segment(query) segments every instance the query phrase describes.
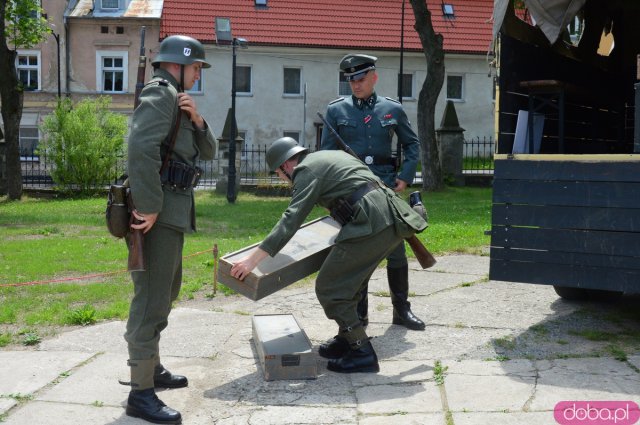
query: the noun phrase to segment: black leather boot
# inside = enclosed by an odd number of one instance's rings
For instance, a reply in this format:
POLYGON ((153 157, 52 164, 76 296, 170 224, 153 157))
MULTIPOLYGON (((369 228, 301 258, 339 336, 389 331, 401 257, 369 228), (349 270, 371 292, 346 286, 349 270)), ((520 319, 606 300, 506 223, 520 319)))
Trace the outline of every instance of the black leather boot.
POLYGON ((152 423, 161 424, 181 424, 181 414, 177 411, 165 405, 157 396, 153 388, 141 390, 132 390, 129 394, 126 410, 126 415, 140 418, 152 423))
POLYGON ((359 294, 359 300, 357 306, 357 311, 358 317, 363 327, 367 327, 369 322, 368 317, 368 286, 369 278, 364 283, 362 288, 359 294))
POLYGON ((188 386, 188 381, 186 377, 181 375, 175 375, 166 369, 161 363, 155 366, 153 379, 154 381, 154 386, 157 388, 182 388, 188 386))
POLYGON ((412 313, 408 299, 409 286, 408 279, 408 265, 400 268, 391 268, 387 267, 387 273, 393 308, 393 324, 404 326, 412 330, 424 330, 426 326, 425 323, 412 313))
POLYGON ((350 347, 346 339, 345 339, 339 335, 337 335, 331 339, 320 345, 318 352, 319 356, 329 359, 338 359, 342 357, 349 351, 350 351, 350 347))
POLYGON ((328 370, 340 373, 376 373, 380 370, 377 356, 369 339, 359 344, 354 344, 349 348, 351 348, 342 358, 329 360, 327 367, 328 370))

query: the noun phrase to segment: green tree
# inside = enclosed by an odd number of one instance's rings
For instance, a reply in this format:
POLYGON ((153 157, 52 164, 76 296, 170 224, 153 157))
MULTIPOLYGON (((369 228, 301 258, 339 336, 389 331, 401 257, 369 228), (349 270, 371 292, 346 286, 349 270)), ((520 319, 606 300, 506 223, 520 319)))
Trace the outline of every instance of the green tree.
POLYGON ((5 142, 6 174, 0 184, 0 195, 8 194, 10 199, 20 199, 22 195, 22 178, 20 164, 19 141, 19 128, 22 115, 23 103, 23 87, 17 75, 15 64, 18 48, 31 48, 44 40, 50 31, 47 21, 42 16, 42 10, 39 0, 0 0, 0 100, 5 142))
POLYGON ((90 194, 102 189, 113 177, 117 164, 125 156, 125 136, 127 132, 127 116, 109 111, 111 101, 109 97, 102 96, 95 99, 85 99, 74 105, 69 98, 60 101, 54 111, 45 117, 41 129, 45 135, 38 148, 39 153, 46 155, 53 163, 52 177, 59 190, 66 192, 78 192, 83 195, 90 194))
POLYGON ((415 29, 419 36, 427 64, 427 75, 420 91, 418 101, 417 121, 418 135, 421 142, 422 188, 426 190, 438 190, 444 186, 444 178, 440 161, 438 145, 435 132, 435 110, 438 97, 444 82, 445 70, 443 40, 443 35, 435 33, 431 18, 431 13, 428 8, 426 0, 410 0, 415 18, 415 29))

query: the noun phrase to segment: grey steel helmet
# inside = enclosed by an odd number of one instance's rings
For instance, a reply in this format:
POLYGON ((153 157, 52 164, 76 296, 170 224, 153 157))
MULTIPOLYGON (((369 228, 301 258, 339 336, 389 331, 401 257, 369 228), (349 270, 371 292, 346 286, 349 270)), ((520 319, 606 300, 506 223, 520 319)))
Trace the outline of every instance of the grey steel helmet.
POLYGON ((273 142, 266 152, 266 158, 268 166, 271 172, 275 172, 278 167, 298 153, 307 151, 309 149, 299 146, 296 140, 290 137, 283 137, 273 142))
POLYGON ((204 48, 201 42, 191 37, 182 35, 174 35, 166 38, 161 42, 158 53, 152 62, 153 67, 157 66, 162 62, 167 62, 185 65, 189 65, 195 62, 201 62, 203 68, 210 68, 211 66, 205 59, 205 53, 204 48))

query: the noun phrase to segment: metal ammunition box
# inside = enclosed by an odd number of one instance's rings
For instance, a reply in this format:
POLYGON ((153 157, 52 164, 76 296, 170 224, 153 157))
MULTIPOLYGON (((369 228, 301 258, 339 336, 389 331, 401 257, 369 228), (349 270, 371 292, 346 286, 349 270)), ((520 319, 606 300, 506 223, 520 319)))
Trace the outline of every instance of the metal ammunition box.
POLYGON ((217 277, 219 282, 253 300, 258 300, 283 288, 319 270, 329 251, 340 229, 340 225, 328 216, 311 221, 303 225, 276 256, 266 258, 242 281, 236 279, 229 274, 234 262, 248 255, 257 248, 259 244, 252 245, 224 256, 220 258, 217 277))
POLYGON ((312 345, 306 334, 292 314, 275 314, 273 315, 256 315, 252 317, 253 339, 265 380, 313 379, 317 378, 317 361, 316 356, 312 351, 312 345))

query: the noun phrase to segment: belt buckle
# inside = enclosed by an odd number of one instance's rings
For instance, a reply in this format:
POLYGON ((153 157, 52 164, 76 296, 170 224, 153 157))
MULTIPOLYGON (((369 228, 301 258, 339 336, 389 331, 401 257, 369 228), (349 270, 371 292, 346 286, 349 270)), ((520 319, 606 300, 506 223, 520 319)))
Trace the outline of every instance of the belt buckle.
POLYGON ((365 156, 364 163, 365 161, 365 164, 369 165, 373 164, 374 160, 373 162, 373 157, 368 155, 369 156, 365 156))

